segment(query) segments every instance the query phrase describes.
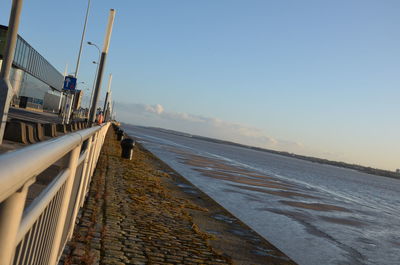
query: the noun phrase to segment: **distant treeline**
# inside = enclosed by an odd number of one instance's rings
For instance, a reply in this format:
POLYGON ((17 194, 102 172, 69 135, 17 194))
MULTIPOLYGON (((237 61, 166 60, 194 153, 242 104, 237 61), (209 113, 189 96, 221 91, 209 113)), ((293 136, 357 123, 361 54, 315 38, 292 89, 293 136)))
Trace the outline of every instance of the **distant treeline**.
POLYGON ((294 154, 289 152, 279 151, 257 147, 250 146, 228 141, 211 138, 201 136, 193 135, 186 133, 170 130, 159 128, 152 128, 164 132, 181 136, 193 138, 216 143, 232 145, 254 150, 276 154, 284 156, 291 157, 304 160, 322 164, 326 164, 335 166, 345 168, 356 170, 364 173, 381 176, 393 178, 400 179, 400 174, 393 171, 391 171, 362 166, 361 165, 351 164, 343 162, 333 161, 325 159, 294 154))

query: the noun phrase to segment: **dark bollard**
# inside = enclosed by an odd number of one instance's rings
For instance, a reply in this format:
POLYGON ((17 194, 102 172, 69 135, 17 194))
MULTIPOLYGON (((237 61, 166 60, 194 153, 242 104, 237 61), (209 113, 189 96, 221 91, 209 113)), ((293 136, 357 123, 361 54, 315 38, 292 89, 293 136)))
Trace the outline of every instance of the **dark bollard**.
POLYGON ((117 140, 120 141, 123 139, 124 131, 120 129, 117 131, 117 140))
POLYGON ((126 138, 122 140, 121 143, 122 150, 121 157, 124 158, 131 160, 132 158, 133 153, 133 149, 135 144, 134 140, 130 138, 126 138))

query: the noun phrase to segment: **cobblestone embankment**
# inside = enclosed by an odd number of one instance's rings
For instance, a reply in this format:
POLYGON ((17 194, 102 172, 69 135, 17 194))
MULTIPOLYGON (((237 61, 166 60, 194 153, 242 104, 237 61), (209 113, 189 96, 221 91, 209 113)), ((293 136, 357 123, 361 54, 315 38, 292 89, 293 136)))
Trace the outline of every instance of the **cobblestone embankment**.
POLYGON ((290 259, 227 212, 220 206, 139 145, 135 147, 132 161, 120 159, 120 148, 113 131, 109 130, 90 188, 89 195, 81 212, 80 222, 76 225, 73 238, 68 244, 59 264, 216 264, 294 264, 290 259))

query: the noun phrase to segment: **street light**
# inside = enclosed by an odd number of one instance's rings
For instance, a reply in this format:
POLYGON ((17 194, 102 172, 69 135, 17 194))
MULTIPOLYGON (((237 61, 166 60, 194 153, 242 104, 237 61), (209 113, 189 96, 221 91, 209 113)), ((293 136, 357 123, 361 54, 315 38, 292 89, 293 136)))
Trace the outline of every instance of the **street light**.
POLYGON ((99 53, 98 57, 98 61, 96 62, 94 61, 91 63, 96 64, 97 64, 95 76, 94 80, 93 85, 91 96, 89 104, 89 110, 91 109, 93 97, 94 92, 99 68, 99 64, 101 55, 101 51, 99 47, 95 43, 88 41, 87 44, 92 46, 96 47, 99 53))
POLYGON ((101 54, 101 57, 99 63, 99 68, 97 76, 95 90, 94 92, 92 106, 91 106, 89 118, 88 123, 90 127, 94 125, 95 119, 95 108, 96 108, 101 88, 102 79, 104 70, 105 63, 109 48, 113 25, 115 17, 115 11, 114 9, 110 9, 107 26, 103 47, 101 54))

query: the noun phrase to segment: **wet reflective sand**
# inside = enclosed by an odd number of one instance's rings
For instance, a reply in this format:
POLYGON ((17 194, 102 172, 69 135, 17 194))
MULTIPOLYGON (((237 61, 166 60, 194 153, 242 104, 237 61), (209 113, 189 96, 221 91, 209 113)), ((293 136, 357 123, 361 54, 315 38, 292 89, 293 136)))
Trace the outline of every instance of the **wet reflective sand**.
POLYGON ((400 181, 361 173, 354 171, 309 162, 230 146, 206 142, 186 137, 161 133, 151 129, 135 128, 131 133, 139 137, 146 147, 244 222, 250 226, 300 264, 400 264, 400 221, 400 181))

